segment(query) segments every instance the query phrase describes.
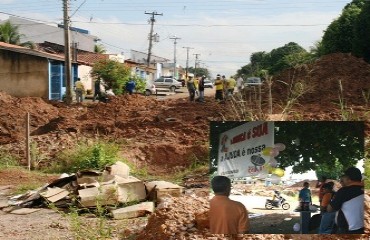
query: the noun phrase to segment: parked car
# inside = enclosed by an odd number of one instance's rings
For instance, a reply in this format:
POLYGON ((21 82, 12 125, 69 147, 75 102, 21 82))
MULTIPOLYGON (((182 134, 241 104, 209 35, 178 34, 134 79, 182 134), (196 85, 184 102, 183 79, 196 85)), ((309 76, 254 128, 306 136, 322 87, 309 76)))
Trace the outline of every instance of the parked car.
POLYGON ((170 77, 161 77, 154 81, 155 88, 168 88, 173 92, 177 89, 182 87, 182 83, 178 81, 174 78, 170 77))
POLYGON ((252 86, 261 85, 262 83, 262 82, 261 78, 257 77, 248 77, 248 78, 244 80, 244 86, 252 86))
POLYGON ((211 81, 206 79, 205 81, 204 79, 204 87, 207 88, 213 88, 213 83, 211 81))
POLYGON ((147 83, 146 88, 144 92, 145 97, 146 96, 155 95, 157 92, 156 88, 154 84, 148 84, 147 83))

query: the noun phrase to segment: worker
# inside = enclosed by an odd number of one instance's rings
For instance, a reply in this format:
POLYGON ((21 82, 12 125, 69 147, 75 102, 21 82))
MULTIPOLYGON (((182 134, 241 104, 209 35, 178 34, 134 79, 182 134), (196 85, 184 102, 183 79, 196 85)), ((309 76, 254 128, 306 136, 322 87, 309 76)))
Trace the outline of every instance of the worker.
POLYGON ((236 84, 236 80, 232 77, 230 77, 230 78, 227 82, 227 97, 231 97, 233 95, 236 84))
POLYGON ((223 84, 220 74, 217 74, 215 82, 216 90, 215 99, 221 101, 223 100, 223 84))
POLYGON ((83 102, 83 100, 85 92, 85 88, 83 84, 80 79, 79 77, 75 83, 75 87, 76 99, 77 103, 79 103, 83 102))

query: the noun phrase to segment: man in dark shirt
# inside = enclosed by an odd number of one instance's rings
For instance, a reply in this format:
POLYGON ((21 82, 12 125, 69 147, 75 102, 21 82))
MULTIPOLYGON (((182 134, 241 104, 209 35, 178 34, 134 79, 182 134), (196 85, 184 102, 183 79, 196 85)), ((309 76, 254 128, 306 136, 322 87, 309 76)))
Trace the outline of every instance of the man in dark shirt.
POLYGON ((353 167, 349 167, 344 173, 342 177, 343 183, 343 187, 339 189, 334 198, 328 206, 327 209, 328 212, 338 211, 336 218, 336 223, 338 227, 339 233, 354 234, 359 234, 364 233, 364 194, 363 185, 361 181, 362 177, 361 171, 357 168, 353 167))

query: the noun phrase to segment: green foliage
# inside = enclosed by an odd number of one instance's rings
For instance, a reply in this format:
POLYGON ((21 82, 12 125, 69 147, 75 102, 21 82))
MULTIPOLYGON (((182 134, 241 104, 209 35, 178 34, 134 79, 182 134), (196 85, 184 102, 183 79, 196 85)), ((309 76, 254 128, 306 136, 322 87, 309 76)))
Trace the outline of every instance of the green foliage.
POLYGON ((354 24, 354 38, 352 44, 353 54, 359 57, 363 57, 367 62, 370 62, 370 30, 369 32, 370 26, 370 2, 368 1, 363 5, 362 10, 354 24))
POLYGON ((196 68, 196 69, 192 67, 189 67, 188 70, 189 73, 193 73, 196 76, 203 76, 203 75, 207 77, 208 78, 210 78, 210 73, 208 69, 206 68, 196 68))
POLYGON ((342 164, 336 158, 334 165, 331 165, 325 164, 325 162, 319 165, 315 171, 316 173, 317 179, 321 179, 322 176, 324 176, 328 178, 329 179, 339 179, 339 178, 343 173, 344 169, 342 164))
POLYGON ((268 70, 269 74, 273 75, 285 69, 296 66, 298 64, 302 64, 310 62, 313 60, 314 56, 309 53, 302 47, 296 43, 291 42, 281 47, 274 49, 270 52, 258 52, 252 53, 250 59, 250 63, 244 66, 237 71, 237 75, 250 76, 263 76, 263 72, 260 70, 268 70))
POLYGON ((15 156, 9 152, 10 151, 4 149, 0 147, 0 169, 2 168, 6 168, 15 166, 19 166, 19 157, 15 156))
POLYGON ((365 0, 354 0, 345 6, 340 17, 332 22, 325 31, 322 40, 323 54, 338 53, 336 52, 348 53, 352 52, 353 48, 353 44, 355 37, 355 31, 354 31, 356 24, 359 24, 358 19, 363 7, 365 3, 365 0))
POLYGON ((103 54, 107 52, 106 51, 105 47, 101 44, 96 44, 94 47, 94 52, 97 53, 103 54))
POLYGON ((2 24, 0 24, 0 41, 5 42, 11 44, 18 45, 34 49, 34 43, 29 41, 27 42, 21 43, 21 39, 24 35, 19 33, 18 26, 13 25, 9 22, 11 21, 6 21, 2 24))
POLYGON ((103 169, 106 165, 110 165, 115 163, 119 159, 118 156, 119 149, 117 145, 113 143, 105 142, 96 142, 92 143, 81 143, 77 144, 75 148, 67 149, 58 154, 56 158, 55 164, 48 170, 55 172, 76 172, 83 169, 95 169, 99 170, 103 169))
POLYGON ((105 59, 95 63, 91 71, 91 75, 96 78, 100 78, 103 79, 103 80, 109 90, 111 88, 116 95, 122 94, 126 83, 129 80, 130 76, 130 68, 126 66, 123 65, 123 64, 113 60, 105 59))
POLYGON ((275 142, 280 142, 286 144, 286 148, 277 158, 283 168, 289 166, 293 166, 293 173, 300 173, 312 170, 331 168, 342 165, 343 169, 355 165, 359 161, 364 158, 364 122, 275 122, 275 126, 279 128, 275 133, 275 142))
MULTIPOLYGON (((365 189, 370 189, 370 158, 367 158, 364 162, 364 164, 365 178, 366 176, 365 181, 365 189)), ((369 152, 368 156, 370 154, 369 152)))
POLYGON ((138 76, 131 76, 133 77, 129 77, 135 82, 136 86, 135 88, 136 92, 141 93, 143 93, 145 91, 146 87, 146 80, 138 76))

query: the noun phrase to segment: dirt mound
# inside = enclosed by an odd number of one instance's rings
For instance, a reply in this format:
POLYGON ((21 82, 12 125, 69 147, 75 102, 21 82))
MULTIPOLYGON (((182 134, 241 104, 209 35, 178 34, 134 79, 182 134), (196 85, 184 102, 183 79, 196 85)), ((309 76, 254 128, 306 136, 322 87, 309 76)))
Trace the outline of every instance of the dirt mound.
POLYGON ((289 69, 284 71, 273 79, 272 91, 274 103, 286 102, 290 95, 290 86, 298 82, 303 82, 306 90, 310 91, 305 93, 299 101, 301 104, 314 103, 324 104, 326 106, 332 104, 339 104, 339 100, 340 86, 339 81, 341 81, 343 92, 343 97, 347 105, 364 105, 365 101, 363 93, 370 93, 370 64, 366 63, 363 59, 357 58, 349 54, 339 53, 324 56, 312 64, 293 69, 289 69))
POLYGON ((11 96, 4 92, 0 92, 0 104, 2 109, 0 115, 0 144, 6 144, 4 143, 14 142, 24 138, 25 134, 25 117, 27 112, 30 112, 30 117, 31 129, 38 126, 43 125, 47 123, 52 119, 58 116, 58 109, 49 104, 40 98, 30 97, 20 98, 16 98, 11 96))
POLYGON ((22 157, 24 151, 25 125, 24 116, 27 111, 31 114, 31 129, 32 141, 36 142, 41 154, 52 157, 64 148, 72 147, 79 139, 95 137, 113 140, 126 139, 128 144, 122 147, 123 156, 135 162, 139 166, 147 166, 150 170, 158 172, 176 171, 189 166, 192 162, 206 159, 208 152, 207 144, 209 124, 209 120, 221 120, 225 112, 225 106, 210 100, 203 104, 190 102, 186 99, 173 99, 159 100, 139 95, 127 95, 116 97, 107 103, 89 103, 69 105, 58 102, 52 102, 48 103, 39 98, 14 98, 1 92, 0 101, 5 110, 0 116, 0 146, 14 142, 9 148, 13 152, 19 153, 22 157))

